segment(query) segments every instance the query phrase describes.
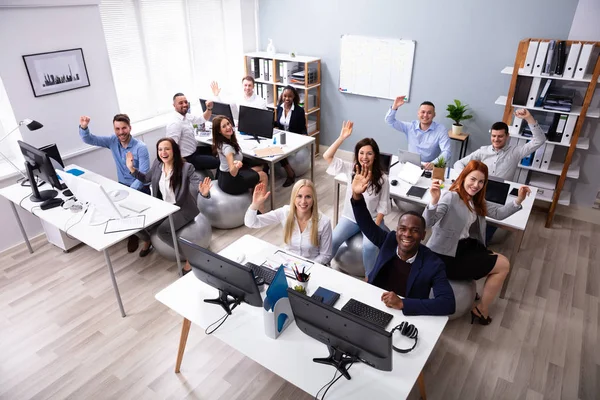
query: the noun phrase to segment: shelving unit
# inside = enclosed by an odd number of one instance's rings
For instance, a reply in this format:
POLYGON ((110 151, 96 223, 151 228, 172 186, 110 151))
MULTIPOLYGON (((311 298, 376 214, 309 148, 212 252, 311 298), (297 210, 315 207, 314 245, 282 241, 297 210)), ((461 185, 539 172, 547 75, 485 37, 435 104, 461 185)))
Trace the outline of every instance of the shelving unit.
MULTIPOLYGON (((522 40, 519 44, 514 65, 503 68, 501 72, 512 76, 507 96, 499 96, 494 103, 505 106, 503 120, 510 127, 510 136, 521 139, 531 139, 522 135, 513 125, 513 120, 514 107, 526 108, 532 111, 577 116, 569 144, 551 141, 546 141, 547 144, 568 148, 564 161, 550 161, 547 168, 541 168, 519 165, 519 169, 559 176, 552 198, 538 194, 537 199, 550 203, 546 223, 547 228, 551 227, 557 204, 568 206, 571 201, 571 192, 562 190, 567 178, 578 179, 580 174, 580 166, 572 166, 571 163, 575 149, 586 150, 590 148, 590 139, 578 137, 587 118, 600 118, 600 109, 590 109, 590 103, 594 94, 597 84, 600 80, 600 58, 597 51, 600 42, 564 41, 569 51, 574 43, 593 46, 586 70, 581 69, 583 77, 576 78, 577 74, 552 75, 536 73, 535 64, 539 65, 539 54, 533 53, 535 60, 531 57, 530 42, 550 42, 550 39, 535 39, 531 38, 522 40), (586 90, 580 105, 573 105, 570 112, 548 110, 541 107, 534 107, 518 105, 513 105, 517 84, 520 77, 527 77, 537 79, 539 85, 540 79, 552 79, 552 85, 558 86, 567 83, 578 83, 581 90, 586 90), (527 59, 529 68, 524 68, 527 59)), ((540 84, 537 93, 533 93, 534 89, 531 89, 528 98, 538 99, 542 88, 540 84)), ((573 64, 573 71, 580 69, 580 58, 577 62, 576 68, 573 64)), ((546 55, 542 55, 542 64, 543 66, 546 55)), ((538 48, 533 44, 532 48, 538 48)))
POLYGON ((251 52, 244 55, 244 60, 246 75, 250 75, 255 77, 255 82, 261 84, 268 85, 266 98, 268 107, 277 109, 278 103, 278 91, 284 87, 289 85, 299 90, 306 116, 308 135, 314 137, 316 142, 316 154, 319 154, 320 115, 321 111, 320 103, 321 95, 321 59, 316 57, 302 56, 291 57, 287 54, 270 54, 266 52, 251 52), (304 79, 304 83, 292 82, 284 81, 284 72, 282 63, 287 63, 285 71, 293 72, 295 67, 305 71, 304 79), (260 77, 260 71, 253 68, 255 59, 270 62, 267 69, 268 73, 272 79, 265 79, 260 77), (310 75, 315 76, 314 80, 309 80, 310 75))

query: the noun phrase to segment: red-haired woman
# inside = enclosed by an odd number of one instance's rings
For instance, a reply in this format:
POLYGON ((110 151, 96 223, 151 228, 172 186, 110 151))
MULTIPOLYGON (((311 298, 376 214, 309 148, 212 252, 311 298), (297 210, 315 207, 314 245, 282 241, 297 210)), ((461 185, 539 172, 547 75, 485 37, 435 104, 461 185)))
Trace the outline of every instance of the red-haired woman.
POLYGON ((448 279, 466 280, 486 278, 480 304, 473 306, 471 323, 475 321, 487 326, 492 321, 488 313, 488 308, 501 288, 509 270, 509 262, 506 257, 488 250, 485 245, 486 216, 499 220, 504 219, 521 209, 521 204, 531 190, 525 186, 521 187, 515 200, 503 206, 485 201, 485 195, 488 177, 488 167, 480 161, 471 160, 447 192, 441 196, 439 180, 434 180, 430 190, 432 199, 423 214, 428 227, 432 227, 432 235, 426 245, 445 262, 448 279))

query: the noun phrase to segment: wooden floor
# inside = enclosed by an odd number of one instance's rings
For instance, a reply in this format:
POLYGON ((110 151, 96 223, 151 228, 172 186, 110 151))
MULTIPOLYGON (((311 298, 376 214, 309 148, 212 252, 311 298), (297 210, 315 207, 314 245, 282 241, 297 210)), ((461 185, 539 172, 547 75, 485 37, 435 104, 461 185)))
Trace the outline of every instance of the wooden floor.
MULTIPOLYGON (((154 295, 177 278, 175 264, 163 259, 154 252, 144 260, 127 253, 124 242, 112 248, 111 253, 127 315, 121 319, 102 254, 82 245, 67 255, 40 237, 32 242, 35 253, 31 256, 23 245, 0 254, 0 399, 181 399, 308 399, 312 397, 195 327, 191 329, 180 375, 173 372, 182 318, 156 301, 154 295)), ((490 326, 471 326, 469 316, 449 323, 424 369, 428 399, 600 399, 600 226, 556 216, 553 230, 544 228, 544 213, 533 212, 506 297, 495 302, 490 311, 494 321, 490 326)), ((332 179, 324 174, 325 163, 319 158, 316 175, 320 209, 332 217, 332 179)), ((251 230, 242 227, 234 230, 213 232, 212 249, 218 251, 251 230)), ((261 238, 281 244, 280 227, 251 231, 261 238)), ((509 237, 494 248, 509 256, 513 237, 509 237)), ((278 188, 276 205, 286 204, 290 189, 278 188)), ((385 222, 393 228, 399 216, 396 207, 385 222)), ((418 399, 418 390, 413 389, 409 398, 418 399)))

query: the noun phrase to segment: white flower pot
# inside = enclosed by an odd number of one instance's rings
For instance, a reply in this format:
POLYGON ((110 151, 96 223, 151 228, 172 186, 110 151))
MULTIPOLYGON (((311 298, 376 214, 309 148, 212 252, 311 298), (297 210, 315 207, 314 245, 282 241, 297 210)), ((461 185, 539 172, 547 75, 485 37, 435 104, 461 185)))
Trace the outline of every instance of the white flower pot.
POLYGON ((452 133, 455 135, 462 135, 463 125, 459 125, 453 124, 452 127, 452 133))

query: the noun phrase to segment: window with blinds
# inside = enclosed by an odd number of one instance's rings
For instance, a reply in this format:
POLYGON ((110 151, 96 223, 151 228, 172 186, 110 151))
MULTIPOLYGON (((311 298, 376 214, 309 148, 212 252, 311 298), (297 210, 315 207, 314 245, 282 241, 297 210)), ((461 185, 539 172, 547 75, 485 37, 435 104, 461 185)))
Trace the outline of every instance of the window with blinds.
POLYGON ((2 79, 0 77, 0 139, 4 138, 0 143, 0 176, 7 175, 16 172, 13 167, 6 161, 5 157, 22 170, 23 170, 23 159, 17 141, 22 139, 19 128, 9 135, 8 134, 18 125, 11 105, 4 87, 2 79))
POLYGON ((101 0, 100 11, 115 85, 121 113, 128 113, 133 121, 140 121, 172 110, 172 96, 179 91, 185 93, 189 101, 197 101, 200 88, 207 89, 211 80, 226 81, 225 25, 222 0, 101 0))

